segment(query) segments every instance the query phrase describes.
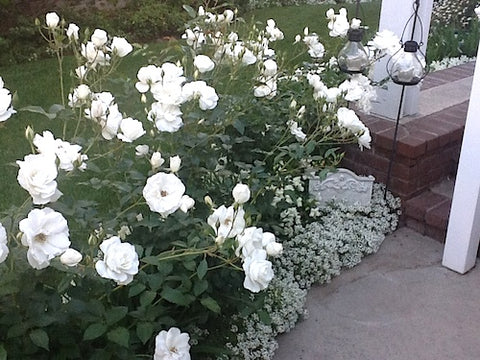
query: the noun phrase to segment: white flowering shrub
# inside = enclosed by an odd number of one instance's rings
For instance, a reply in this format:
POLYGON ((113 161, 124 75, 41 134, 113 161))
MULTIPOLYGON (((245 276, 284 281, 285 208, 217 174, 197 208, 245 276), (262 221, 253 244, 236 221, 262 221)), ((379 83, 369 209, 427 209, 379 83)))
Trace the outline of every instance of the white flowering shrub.
MULTIPOLYGON (((348 106, 352 104, 367 112, 375 90, 366 76, 341 74, 334 58, 325 58, 324 47, 318 36, 307 29, 295 39, 289 58, 311 57, 309 63, 284 65, 290 63, 274 51, 275 41, 289 41, 271 18, 264 27, 242 25, 233 9, 217 14, 200 7, 198 11, 185 7, 191 17, 183 37, 139 67, 136 80, 111 79, 120 62, 135 49, 125 38, 113 36, 100 28, 87 32, 50 11, 38 28, 58 60, 61 102, 47 111, 34 105, 16 110, 42 114, 59 126, 40 130, 29 125, 25 133, 32 152, 17 160, 19 189, 25 193, 25 203, 13 205, 0 219, 0 357, 45 358, 131 359, 138 356, 159 359, 214 358, 221 355, 244 358, 268 358, 275 348, 274 335, 289 330, 302 313, 306 285, 318 279, 299 281, 299 258, 288 243, 311 231, 310 239, 317 239, 310 214, 324 215, 318 219, 326 229, 345 215, 351 220, 342 231, 353 238, 351 243, 344 238, 340 252, 324 251, 325 264, 353 265, 360 256, 376 249, 380 242, 375 210, 317 209, 305 190, 305 175, 313 169, 322 172, 335 167, 342 158, 341 145, 356 142, 361 149, 370 147, 369 130, 348 106), (71 72, 74 83, 71 89, 64 89, 64 55, 69 50, 77 62, 71 72), (370 231, 351 230, 359 213, 371 216, 370 231), (116 96, 108 85, 121 83, 127 92, 116 96), (251 332, 266 334, 252 344, 251 332)), ((338 15, 329 10, 326 24, 334 36, 342 36, 350 24, 343 9, 338 15)), ((14 116, 11 93, 0 83, 0 121, 14 116)), ((376 57, 389 52, 381 33, 374 42, 376 57)))

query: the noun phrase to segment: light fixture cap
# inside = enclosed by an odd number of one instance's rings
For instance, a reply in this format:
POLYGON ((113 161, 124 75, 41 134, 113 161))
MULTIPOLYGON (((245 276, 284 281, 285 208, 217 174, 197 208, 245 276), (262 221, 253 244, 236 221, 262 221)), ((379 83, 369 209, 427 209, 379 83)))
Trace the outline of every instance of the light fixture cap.
POLYGON ((404 44, 404 50, 405 52, 416 53, 419 48, 419 46, 417 42, 413 40, 409 40, 411 41, 406 41, 404 44))

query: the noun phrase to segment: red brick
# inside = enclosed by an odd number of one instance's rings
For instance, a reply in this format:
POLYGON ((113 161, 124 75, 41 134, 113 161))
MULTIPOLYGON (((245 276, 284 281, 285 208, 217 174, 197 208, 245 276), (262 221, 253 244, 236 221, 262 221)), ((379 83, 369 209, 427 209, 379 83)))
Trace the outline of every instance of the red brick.
POLYGON ((428 226, 426 226, 425 233, 425 235, 433 239, 443 243, 445 242, 446 235, 446 231, 442 230, 444 229, 439 229, 434 227, 428 226))
POLYGON ((409 217, 419 220, 424 220, 427 213, 438 206, 448 200, 444 196, 428 191, 410 199, 405 202, 405 214, 409 217))
POLYGON ((441 203, 437 206, 431 209, 429 209, 425 215, 425 221, 428 226, 431 226, 436 228, 441 229, 446 231, 451 207, 451 201, 446 198, 445 197, 445 201, 441 203))
POLYGON ((426 142, 424 139, 420 139, 414 136, 410 136, 408 137, 404 137, 399 140, 397 146, 397 150, 398 154, 400 154, 410 158, 417 158, 426 153, 426 142))
POLYGON ((415 219, 411 218, 406 218, 406 225, 409 229, 410 228, 423 235, 425 235, 426 230, 426 226, 424 221, 419 221, 415 219))

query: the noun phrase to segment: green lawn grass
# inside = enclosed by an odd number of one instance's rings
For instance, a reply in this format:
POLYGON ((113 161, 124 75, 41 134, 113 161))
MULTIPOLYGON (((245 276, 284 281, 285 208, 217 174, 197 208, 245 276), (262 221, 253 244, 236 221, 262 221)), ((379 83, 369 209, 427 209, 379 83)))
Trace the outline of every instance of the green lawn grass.
MULTIPOLYGON (((24 136, 25 130, 28 125, 32 126, 37 134, 47 129, 57 131, 61 129, 62 125, 59 120, 50 120, 45 117, 28 112, 20 112, 0 126, 0 211, 5 211, 13 204, 20 205, 29 195, 17 185, 16 177, 18 169, 14 162, 32 151, 24 136)), ((48 109, 52 104, 61 103, 57 65, 56 59, 51 58, 33 62, 0 68, 0 76, 4 79, 5 85, 15 96, 14 108, 19 109, 28 105, 36 105, 48 109)), ((310 5, 261 9, 245 15, 248 24, 251 18, 260 22, 264 25, 267 19, 274 18, 278 27, 285 33, 285 40, 274 45, 277 50, 287 52, 297 34, 303 33, 304 26, 308 26, 311 32, 315 32, 324 40, 327 51, 338 52, 343 40, 337 39, 325 41, 329 38, 325 13, 332 5, 311 6, 310 5)), ((119 76, 129 80, 133 87, 137 72, 140 67, 148 64, 148 60, 151 56, 160 52, 164 45, 156 43, 148 46, 148 50, 139 50, 126 58, 118 70, 119 76)), ((380 8, 380 3, 376 2, 362 4, 362 19, 371 29, 376 30, 380 8)), ((76 66, 73 57, 66 57, 64 65, 65 91, 70 89, 72 84, 70 74, 76 66)), ((120 85, 111 84, 110 90, 116 95, 120 85)), ((348 6, 350 14, 354 13, 353 6, 348 6)), ((340 6, 333 6, 338 13, 340 6)))

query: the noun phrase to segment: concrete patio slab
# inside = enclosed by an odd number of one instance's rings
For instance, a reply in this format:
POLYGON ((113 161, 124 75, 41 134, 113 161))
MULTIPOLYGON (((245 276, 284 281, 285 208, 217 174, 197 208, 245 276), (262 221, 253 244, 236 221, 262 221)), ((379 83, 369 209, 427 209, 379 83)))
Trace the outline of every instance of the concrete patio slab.
POLYGON ((309 292, 307 306, 310 316, 302 321, 289 333, 279 337, 279 348, 274 360, 452 360, 471 360, 480 358, 480 269, 476 268, 466 275, 460 275, 441 266, 443 245, 408 228, 402 227, 387 238, 378 253, 368 257, 358 266, 344 272, 329 284, 313 287, 309 292))

